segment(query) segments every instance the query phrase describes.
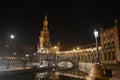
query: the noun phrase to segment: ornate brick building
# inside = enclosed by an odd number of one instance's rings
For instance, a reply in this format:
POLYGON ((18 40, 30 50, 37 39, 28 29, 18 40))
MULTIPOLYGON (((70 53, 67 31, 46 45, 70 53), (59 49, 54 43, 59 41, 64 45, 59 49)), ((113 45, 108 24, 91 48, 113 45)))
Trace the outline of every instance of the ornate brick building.
POLYGON ((102 28, 101 31, 100 36, 101 42, 102 52, 101 50, 102 62, 120 62, 120 27, 118 26, 118 22, 116 18, 115 17, 114 24, 113 26, 109 28, 104 30, 102 28))
MULTIPOLYGON (((99 58, 100 62, 105 63, 105 62, 109 63, 107 62, 113 63, 120 62, 120 25, 119 27, 118 22, 116 18, 114 20, 114 25, 109 28, 105 29, 102 29, 101 27, 100 36, 100 45, 98 46, 99 54, 99 58)), ((50 40, 49 32, 48 28, 48 24, 47 17, 45 14, 45 18, 43 22, 43 29, 42 29, 39 37, 39 41, 37 49, 37 53, 49 53, 64 54, 62 53, 68 54, 66 53, 70 54, 72 53, 76 55, 75 53, 78 53, 78 50, 61 51, 60 50, 60 43, 57 43, 59 44, 53 46, 51 45, 49 40, 50 40)), ((92 62, 96 61, 96 46, 95 45, 88 48, 80 49, 79 52, 80 61, 83 62, 92 62)))
MULTIPOLYGON (((120 62, 120 25, 119 27, 118 22, 116 18, 114 20, 114 25, 106 29, 101 28, 100 35, 100 45, 98 46, 99 48, 98 47, 99 53, 99 58, 100 62, 105 63, 115 63, 120 62)), ((95 45, 93 46, 89 46, 89 48, 80 49, 79 52, 80 61, 83 62, 87 62, 85 61, 89 62, 93 62, 96 61, 96 49, 95 45)), ((78 52, 77 48, 76 50, 66 51, 60 51, 59 54, 62 53, 68 53, 68 54, 72 53, 76 55, 78 55, 74 53, 78 53, 78 52)))

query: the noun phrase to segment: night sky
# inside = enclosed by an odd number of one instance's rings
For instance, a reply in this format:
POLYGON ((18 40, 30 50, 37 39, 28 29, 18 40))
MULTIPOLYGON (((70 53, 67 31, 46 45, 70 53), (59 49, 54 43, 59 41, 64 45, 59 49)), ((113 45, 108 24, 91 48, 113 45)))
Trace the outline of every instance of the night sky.
POLYGON ((47 12, 48 20, 49 24, 48 22, 49 27, 48 28, 50 32, 50 41, 54 44, 58 42, 59 41, 62 43, 60 44, 69 45, 76 45, 94 43, 95 41, 93 32, 95 28, 99 30, 100 30, 101 25, 103 28, 107 28, 113 26, 115 15, 117 18, 119 22, 120 20, 120 13, 119 2, 118 2, 114 0, 98 0, 87 0, 89 1, 84 0, 70 1, 66 2, 61 0, 60 1, 56 0, 55 1, 49 0, 48 1, 46 0, 40 1, 42 0, 29 0, 9 1, 5 0, 1 2, 0 3, 0 37, 1 41, 6 41, 9 39, 9 35, 12 34, 14 34, 16 38, 15 39, 16 44, 27 44, 36 47, 39 39, 40 32, 42 28, 42 23, 44 19, 45 13, 46 12, 47 12))

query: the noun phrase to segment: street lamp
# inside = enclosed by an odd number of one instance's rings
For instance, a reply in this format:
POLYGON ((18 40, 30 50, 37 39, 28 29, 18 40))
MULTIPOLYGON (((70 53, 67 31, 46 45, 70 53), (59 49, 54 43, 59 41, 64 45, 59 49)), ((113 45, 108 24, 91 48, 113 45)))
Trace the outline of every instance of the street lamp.
POLYGON ((13 53, 13 55, 16 55, 16 53, 13 53))
POLYGON ((11 36, 10 34, 10 38, 13 39, 16 37, 12 34, 11 36))
MULTIPOLYGON (((12 33, 10 36, 10 40, 11 38, 13 40, 15 37, 12 33)), ((15 50, 15 45, 13 45, 13 52, 14 50, 13 54, 16 55, 15 50)), ((12 40, 12 42, 13 42, 13 41, 12 40)), ((12 46, 12 45, 11 44, 11 46, 12 46)))
POLYGON ((97 44, 98 32, 99 31, 95 30, 94 33, 96 41, 96 63, 94 63, 91 69, 89 76, 86 77, 86 80, 108 80, 108 79, 104 74, 104 72, 103 67, 101 63, 99 63, 99 59, 98 48, 97 44))
POLYGON ((98 32, 95 28, 94 33, 94 34, 96 42, 96 61, 99 62, 99 58, 98 47, 97 40, 98 36, 98 32))
POLYGON ((55 69, 56 65, 56 52, 57 46, 54 46, 54 58, 53 67, 55 68, 52 69, 54 73, 53 72, 54 76, 54 80, 55 79, 55 75, 56 67, 55 69))
POLYGON ((55 51, 55 55, 56 53, 57 46, 54 46, 55 51))
POLYGON ((79 47, 77 47, 78 53, 78 62, 79 60, 79 47))
POLYGON ((56 64, 55 62, 56 60, 56 52, 57 46, 54 46, 54 51, 55 49, 54 56, 54 61, 53 66, 57 65, 56 64))
POLYGON ((92 64, 94 61, 94 56, 93 51, 94 53, 93 47, 91 51, 92 53, 91 57, 92 55, 92 64))
POLYGON ((78 80, 79 80, 79 47, 77 47, 78 53, 78 66, 77 64, 78 68, 78 80))
MULTIPOLYGON (((14 35, 10 35, 10 39, 14 39, 16 37, 14 35)), ((11 46, 9 42, 6 44, 9 44, 5 46, 10 49, 11 46), (10 45, 10 46, 9 47, 9 45, 10 45)), ((9 69, 9 64, 10 64, 8 59, 7 65, 7 69, 9 69)), ((12 53, 15 55, 17 53, 12 53)), ((10 52, 11 52, 11 51, 10 50, 10 52)))
POLYGON ((27 54, 24 56, 29 57, 29 55, 27 54))

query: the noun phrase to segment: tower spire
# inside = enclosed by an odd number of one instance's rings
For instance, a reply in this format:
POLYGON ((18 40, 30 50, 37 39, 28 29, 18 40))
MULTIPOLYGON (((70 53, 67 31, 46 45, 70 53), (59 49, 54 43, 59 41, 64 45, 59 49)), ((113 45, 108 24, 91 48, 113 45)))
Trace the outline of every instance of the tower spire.
POLYGON ((50 46, 49 39, 50 39, 49 35, 48 24, 47 16, 46 12, 44 17, 43 24, 43 30, 42 28, 41 33, 39 37, 39 42, 38 51, 36 52, 41 53, 48 53, 49 51, 49 44, 50 46))
POLYGON ((115 15, 114 24, 116 27, 118 23, 118 21, 116 17, 115 15))
POLYGON ((43 22, 43 26, 46 27, 48 26, 47 14, 47 11, 45 14, 45 18, 43 22))
POLYGON ((47 12, 45 12, 45 19, 47 19, 47 12))

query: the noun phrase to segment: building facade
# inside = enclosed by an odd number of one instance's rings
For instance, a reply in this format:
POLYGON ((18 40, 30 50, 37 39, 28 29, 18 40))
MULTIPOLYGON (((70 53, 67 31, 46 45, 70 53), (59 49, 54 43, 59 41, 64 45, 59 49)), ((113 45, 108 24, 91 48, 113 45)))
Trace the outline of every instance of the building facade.
POLYGON ((101 29, 100 37, 101 41, 102 52, 101 50, 102 53, 101 55, 102 57, 102 62, 120 62, 120 27, 119 27, 117 19, 115 17, 114 24, 114 25, 108 29, 104 29, 106 30, 101 29))
MULTIPOLYGON (((98 45, 99 57, 99 61, 102 63, 116 63, 120 62, 120 26, 118 25, 118 21, 115 17, 114 21, 114 25, 106 29, 101 28, 100 35, 100 44, 98 45)), ((79 55, 76 53, 79 53, 80 62, 95 62, 97 58, 96 51, 96 47, 95 45, 90 47, 89 45, 89 48, 86 48, 78 50, 77 49, 66 51, 60 51, 59 54, 72 54, 79 55)))
MULTIPOLYGON (((115 17, 114 24, 112 27, 106 29, 102 29, 101 27, 100 36, 100 44, 98 45, 99 57, 99 61, 103 63, 109 62, 112 63, 120 62, 120 25, 119 27, 118 22, 116 18, 115 17)), ((48 22, 47 17, 45 14, 45 18, 43 22, 43 29, 41 31, 39 38, 39 42, 37 48, 37 53, 49 53, 64 54, 70 54, 68 55, 73 54, 78 55, 79 52, 79 57, 81 62, 95 62, 97 59, 96 47, 95 45, 88 48, 86 48, 78 50, 77 49, 75 50, 64 51, 60 51, 60 45, 59 41, 58 44, 53 46, 52 45, 51 43, 50 45, 50 39, 48 27, 48 22)))

